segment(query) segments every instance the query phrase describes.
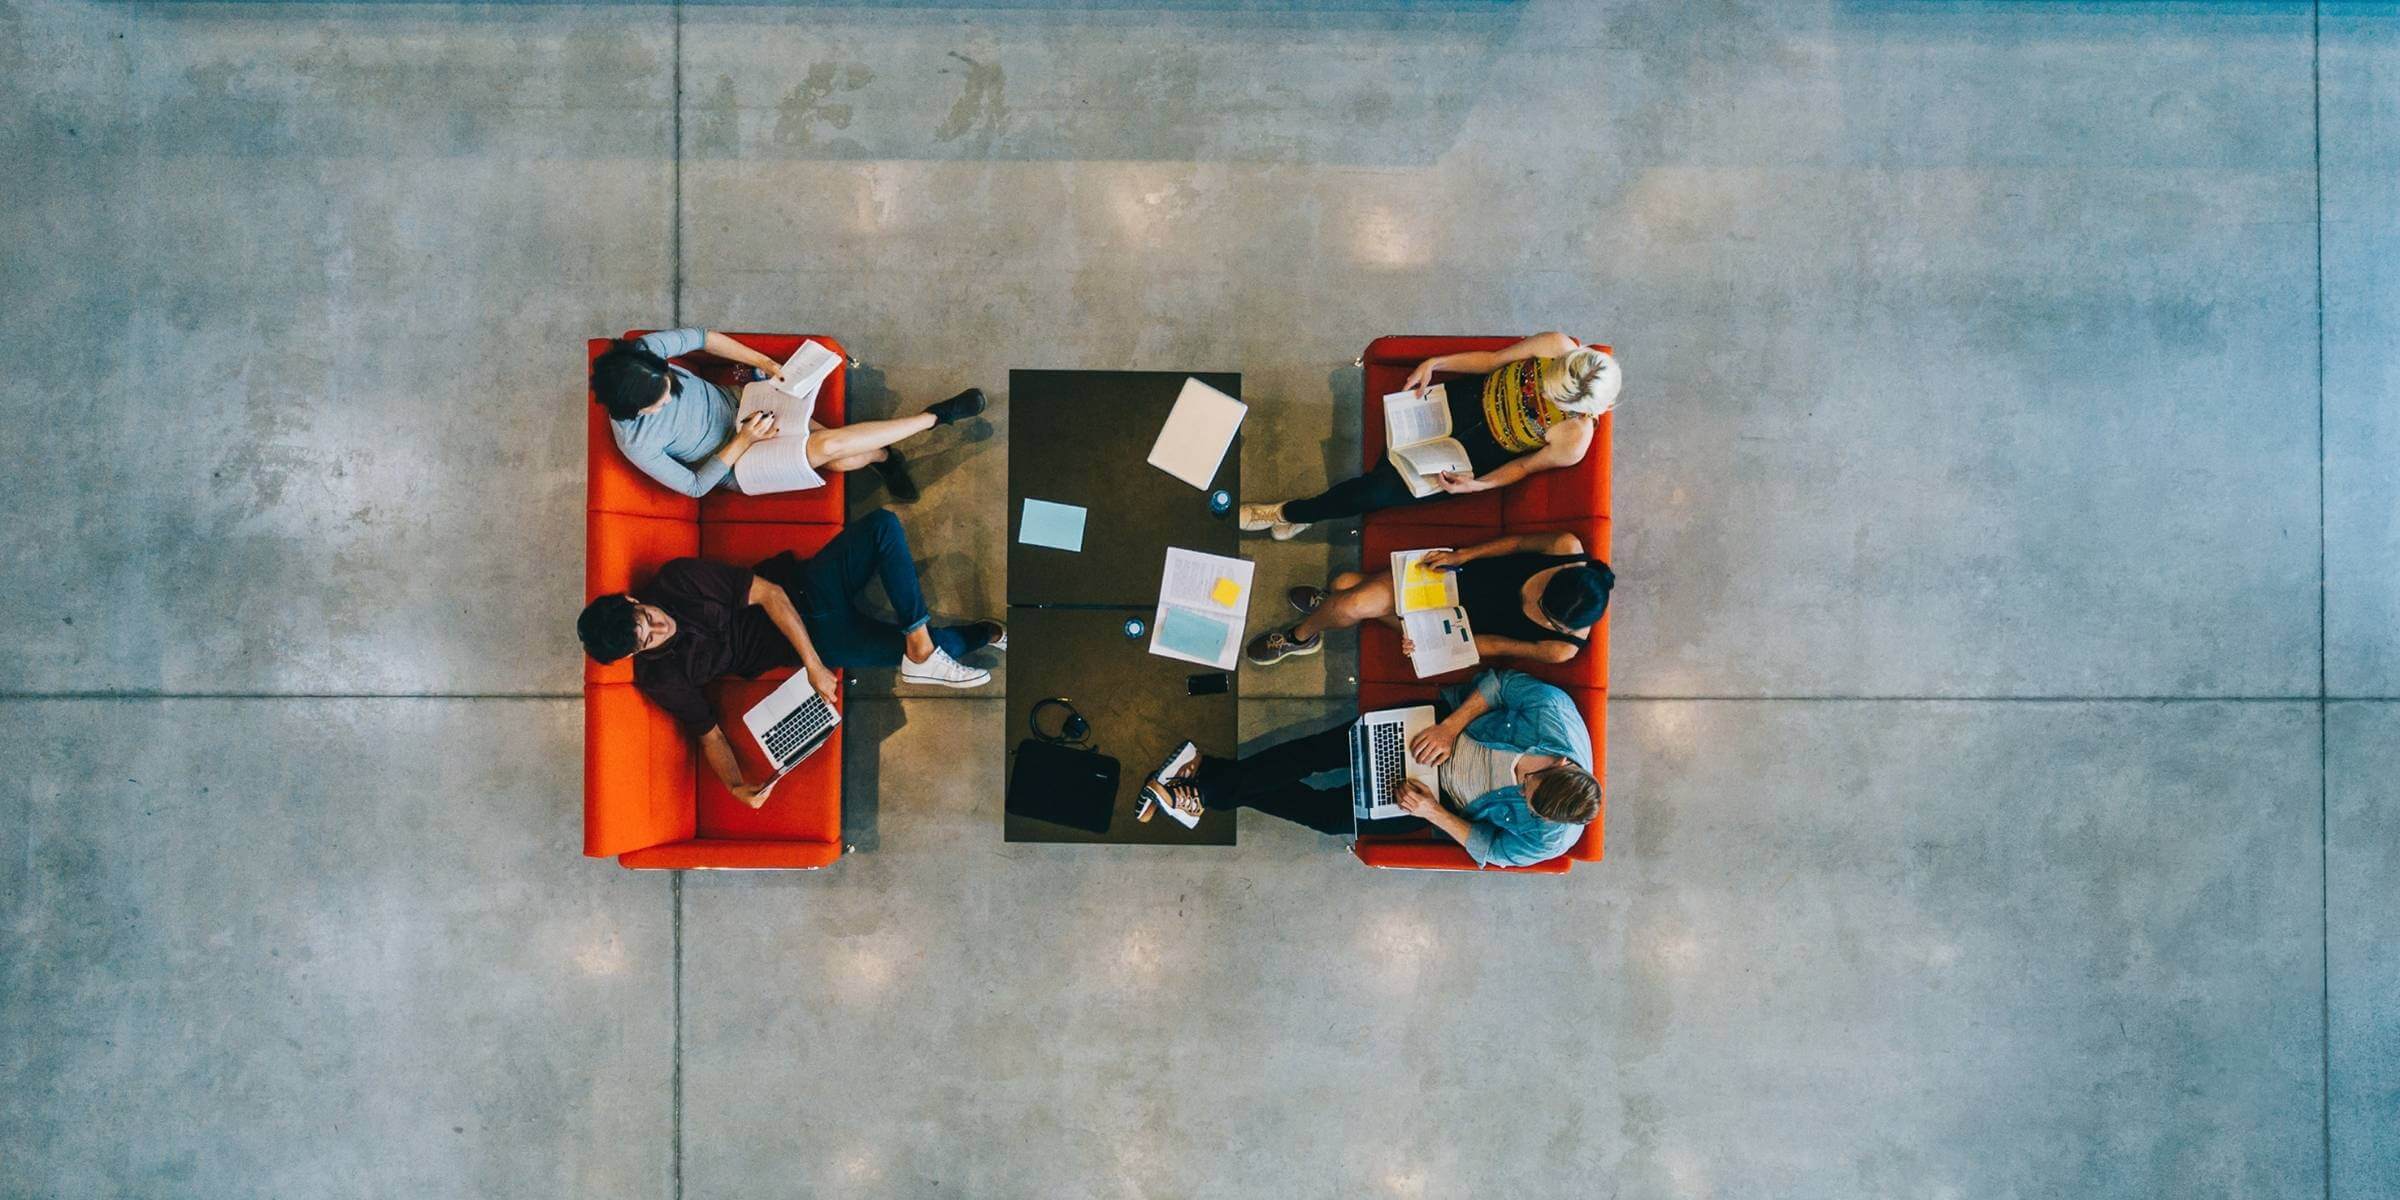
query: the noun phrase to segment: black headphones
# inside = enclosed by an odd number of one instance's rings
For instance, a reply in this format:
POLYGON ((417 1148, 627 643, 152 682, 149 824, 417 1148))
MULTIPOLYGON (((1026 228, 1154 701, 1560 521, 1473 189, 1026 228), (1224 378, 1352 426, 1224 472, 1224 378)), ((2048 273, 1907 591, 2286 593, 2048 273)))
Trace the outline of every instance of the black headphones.
POLYGON ((1065 697, 1051 697, 1038 701, 1028 715, 1029 732, 1038 740, 1054 744, 1066 745, 1082 743, 1090 734, 1090 724, 1065 697), (1053 707, 1063 709, 1066 714, 1056 733, 1043 732, 1042 721, 1044 712, 1053 707))

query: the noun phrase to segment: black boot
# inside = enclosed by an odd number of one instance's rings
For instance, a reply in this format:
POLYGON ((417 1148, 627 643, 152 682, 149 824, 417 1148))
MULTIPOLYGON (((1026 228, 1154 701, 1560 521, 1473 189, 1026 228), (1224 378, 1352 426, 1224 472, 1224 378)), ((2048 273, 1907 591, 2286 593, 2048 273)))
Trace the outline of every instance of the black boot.
POLYGON ((936 417, 938 424, 952 424, 981 414, 988 406, 988 400, 980 388, 970 388, 948 399, 929 406, 927 411, 936 417))
POLYGON ((916 484, 908 472, 903 454, 897 447, 888 447, 884 458, 871 464, 893 500, 906 503, 918 500, 921 494, 916 484))

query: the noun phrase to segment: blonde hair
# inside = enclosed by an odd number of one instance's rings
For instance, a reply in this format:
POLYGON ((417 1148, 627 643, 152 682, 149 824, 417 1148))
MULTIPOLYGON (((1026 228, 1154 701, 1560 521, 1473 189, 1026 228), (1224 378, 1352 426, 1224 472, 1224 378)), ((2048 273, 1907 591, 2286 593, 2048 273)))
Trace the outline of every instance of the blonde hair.
POLYGON ((1621 390, 1621 369, 1611 354, 1592 347, 1580 347, 1568 352, 1561 360, 1565 373, 1564 387, 1550 401, 1569 414, 1597 417, 1614 409, 1621 390))
POLYGON ((1566 762, 1545 773, 1526 797, 1529 808, 1543 818, 1557 823, 1575 825, 1587 824, 1598 816, 1603 802, 1603 789, 1597 778, 1577 764, 1566 762))

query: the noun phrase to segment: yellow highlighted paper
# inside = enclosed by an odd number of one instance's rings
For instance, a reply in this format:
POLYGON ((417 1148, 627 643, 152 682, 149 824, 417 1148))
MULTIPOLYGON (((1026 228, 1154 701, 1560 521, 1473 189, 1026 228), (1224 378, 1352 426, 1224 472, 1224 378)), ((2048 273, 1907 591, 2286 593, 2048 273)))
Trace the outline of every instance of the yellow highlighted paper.
POLYGON ((1220 606, 1232 608, 1241 596, 1241 586, 1231 578, 1219 577, 1209 593, 1211 599, 1220 606))

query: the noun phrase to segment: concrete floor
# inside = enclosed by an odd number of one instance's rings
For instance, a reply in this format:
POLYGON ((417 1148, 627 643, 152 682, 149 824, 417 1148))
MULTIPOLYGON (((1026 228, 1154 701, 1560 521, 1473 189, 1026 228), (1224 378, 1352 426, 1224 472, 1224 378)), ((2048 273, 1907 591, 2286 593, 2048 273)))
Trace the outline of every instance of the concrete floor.
MULTIPOLYGON (((784 6, 0 2, 0 281, 11 525, 1 537, 0 1194, 9 1197, 2389 1197, 2400 1192, 2400 477, 2400 15, 2388 4, 1504 0, 784 6), (891 413, 1020 366, 1240 370, 1255 402, 1244 472, 1257 497, 1295 492, 1356 457, 1354 353, 1378 333, 1567 330, 1615 342, 1632 380, 1619 420, 1609 859, 1557 880, 1368 872, 1327 837, 1252 820, 1237 849, 1115 854, 999 841, 1000 703, 861 682, 849 764, 854 857, 814 875, 666 877, 579 858, 582 338, 676 318, 723 328, 828 330, 865 357, 856 406, 891 413)), ((1005 395, 991 438, 937 441, 908 520, 943 610, 987 612, 1002 596, 1005 395)), ((1250 736, 1340 710, 1354 656, 1337 652, 1244 681, 1250 736)), ((1357 553, 1347 530, 1255 547, 1266 581, 1310 579, 1357 553)))

